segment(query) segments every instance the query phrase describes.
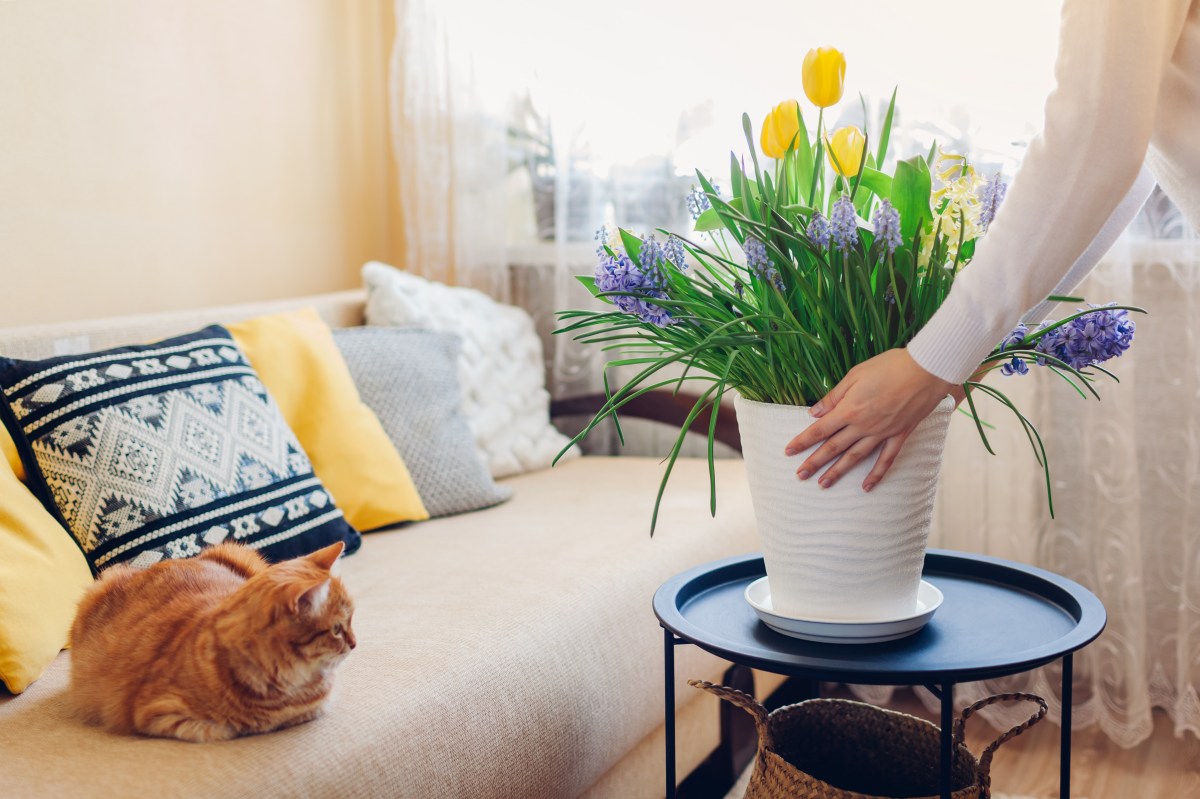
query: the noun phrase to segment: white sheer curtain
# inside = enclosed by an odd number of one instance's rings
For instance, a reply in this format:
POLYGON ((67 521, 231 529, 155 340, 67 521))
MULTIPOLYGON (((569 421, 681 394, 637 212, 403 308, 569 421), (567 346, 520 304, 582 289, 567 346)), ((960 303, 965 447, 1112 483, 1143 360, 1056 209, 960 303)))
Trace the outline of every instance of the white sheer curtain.
POLYGON ((507 195, 505 149, 505 99, 487 62, 495 47, 473 13, 480 4, 461 0, 395 0, 394 9, 396 25, 390 63, 389 95, 397 206, 403 268, 438 281, 478 288, 501 300, 509 297, 505 249, 507 195))
MULTIPOLYGON (((728 153, 744 150, 739 114, 747 110, 756 128, 768 108, 784 97, 801 96, 799 68, 804 48, 832 43, 848 54, 847 97, 833 112, 835 124, 876 122, 893 85, 900 85, 898 123, 891 150, 904 156, 927 150, 932 141, 964 150, 1010 179, 1052 84, 1059 4, 1028 0, 1007 3, 873 0, 839 6, 812 0, 769 0, 733 14, 724 3, 615 0, 602 8, 535 0, 514 7, 477 0, 396 0, 396 34, 392 62, 393 136, 406 268, 437 279, 478 287, 530 309, 547 346, 548 386, 556 397, 599 391, 602 354, 550 335, 556 309, 587 306, 589 298, 571 277, 593 269, 592 231, 604 222, 647 231, 659 225, 686 230, 683 200, 697 166, 718 177, 728 169, 728 153)), ((1094 302, 1117 300, 1146 306, 1133 351, 1115 364, 1123 383, 1102 385, 1103 402, 1085 401, 1047 375, 1005 379, 1004 387, 1039 424, 1052 459, 1057 520, 1049 520, 1040 475, 1024 436, 999 408, 987 407, 998 457, 986 455, 968 419, 955 421, 948 447, 932 545, 1015 558, 1063 573, 1097 592, 1109 610, 1109 630, 1076 661, 1077 725, 1097 724, 1120 745, 1133 746, 1149 734, 1152 707, 1166 708, 1179 732, 1200 733, 1200 493, 1200 243, 1160 196, 1151 201, 1135 232, 1110 255, 1080 292, 1094 302)), ((670 433, 627 428, 628 453, 663 454, 670 433)), ((1013 680, 1056 702, 1058 678, 1053 668, 1013 680)), ((592 451, 614 451, 616 441, 601 434, 591 441, 592 451)), ((1001 685, 992 683, 960 690, 961 701, 1001 685)), ((865 698, 882 699, 887 689, 862 689, 865 698)))

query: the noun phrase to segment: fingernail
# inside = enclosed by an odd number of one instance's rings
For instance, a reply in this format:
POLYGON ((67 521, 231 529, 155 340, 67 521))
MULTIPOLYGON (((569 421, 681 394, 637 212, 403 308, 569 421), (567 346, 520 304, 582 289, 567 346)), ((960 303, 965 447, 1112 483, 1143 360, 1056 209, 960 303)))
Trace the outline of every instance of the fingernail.
POLYGON ((817 403, 811 407, 809 412, 812 417, 820 417, 826 411, 822 402, 817 403))
POLYGON ((800 480, 806 480, 811 476, 811 472, 805 470, 801 470, 796 474, 800 480))
POLYGON ((790 446, 785 449, 785 456, 793 456, 797 454, 798 450, 790 446))
POLYGON ((875 483, 864 483, 863 488, 864 492, 869 492, 875 487, 875 483))
POLYGON ((825 489, 829 488, 832 484, 831 480, 825 479, 821 479, 820 484, 821 488, 825 489))

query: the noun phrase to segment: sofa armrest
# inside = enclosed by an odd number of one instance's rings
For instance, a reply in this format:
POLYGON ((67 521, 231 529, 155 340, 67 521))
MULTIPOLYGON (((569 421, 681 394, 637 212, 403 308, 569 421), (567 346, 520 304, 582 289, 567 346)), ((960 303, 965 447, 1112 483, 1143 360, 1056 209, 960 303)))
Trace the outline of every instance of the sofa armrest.
MULTIPOLYGON (((653 390, 631 400, 620 409, 618 415, 644 419, 668 424, 677 428, 682 426, 698 397, 694 395, 663 390, 653 390)), ((604 406, 606 399, 604 394, 596 393, 560 399, 552 401, 550 409, 551 417, 566 416, 593 416, 604 406)), ((715 432, 715 439, 741 453, 740 435, 734 409, 728 406, 723 406, 719 415, 715 432)), ((707 436, 710 415, 706 412, 696 418, 690 428, 691 432, 707 436)))

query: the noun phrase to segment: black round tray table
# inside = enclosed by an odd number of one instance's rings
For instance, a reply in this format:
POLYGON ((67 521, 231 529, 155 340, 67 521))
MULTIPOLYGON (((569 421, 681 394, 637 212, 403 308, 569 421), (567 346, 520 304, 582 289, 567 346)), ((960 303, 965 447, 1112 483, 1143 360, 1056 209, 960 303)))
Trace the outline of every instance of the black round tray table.
POLYGON ((945 599, 925 628, 907 638, 875 644, 831 644, 804 641, 779 634, 761 622, 743 596, 746 586, 766 573, 762 555, 739 556, 702 565, 671 578, 654 594, 653 607, 664 632, 666 754, 666 796, 675 799, 675 744, 674 647, 690 643, 732 662, 769 672, 809 679, 813 697, 821 680, 865 684, 924 686, 941 699, 941 797, 951 798, 953 697, 955 684, 1024 672, 1062 658, 1062 719, 1060 765, 1060 798, 1069 798, 1073 653, 1098 637, 1106 624, 1106 611, 1097 597, 1078 583, 1042 569, 993 557, 942 550, 928 550, 922 576, 942 591, 945 599))

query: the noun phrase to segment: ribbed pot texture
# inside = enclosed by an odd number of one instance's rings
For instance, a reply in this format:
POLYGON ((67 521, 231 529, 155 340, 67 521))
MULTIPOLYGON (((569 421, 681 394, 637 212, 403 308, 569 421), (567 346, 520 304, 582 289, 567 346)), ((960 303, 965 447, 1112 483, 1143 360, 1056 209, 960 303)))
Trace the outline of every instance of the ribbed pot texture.
POLYGON ((738 396, 735 403, 747 473, 775 611, 802 618, 858 621, 894 618, 914 612, 946 435, 954 401, 947 397, 913 432, 885 478, 869 493, 860 488, 878 454, 865 458, 829 489, 819 487, 817 476, 802 482, 795 473, 810 451, 789 457, 784 454, 785 444, 815 421, 805 407, 755 402, 738 396))

